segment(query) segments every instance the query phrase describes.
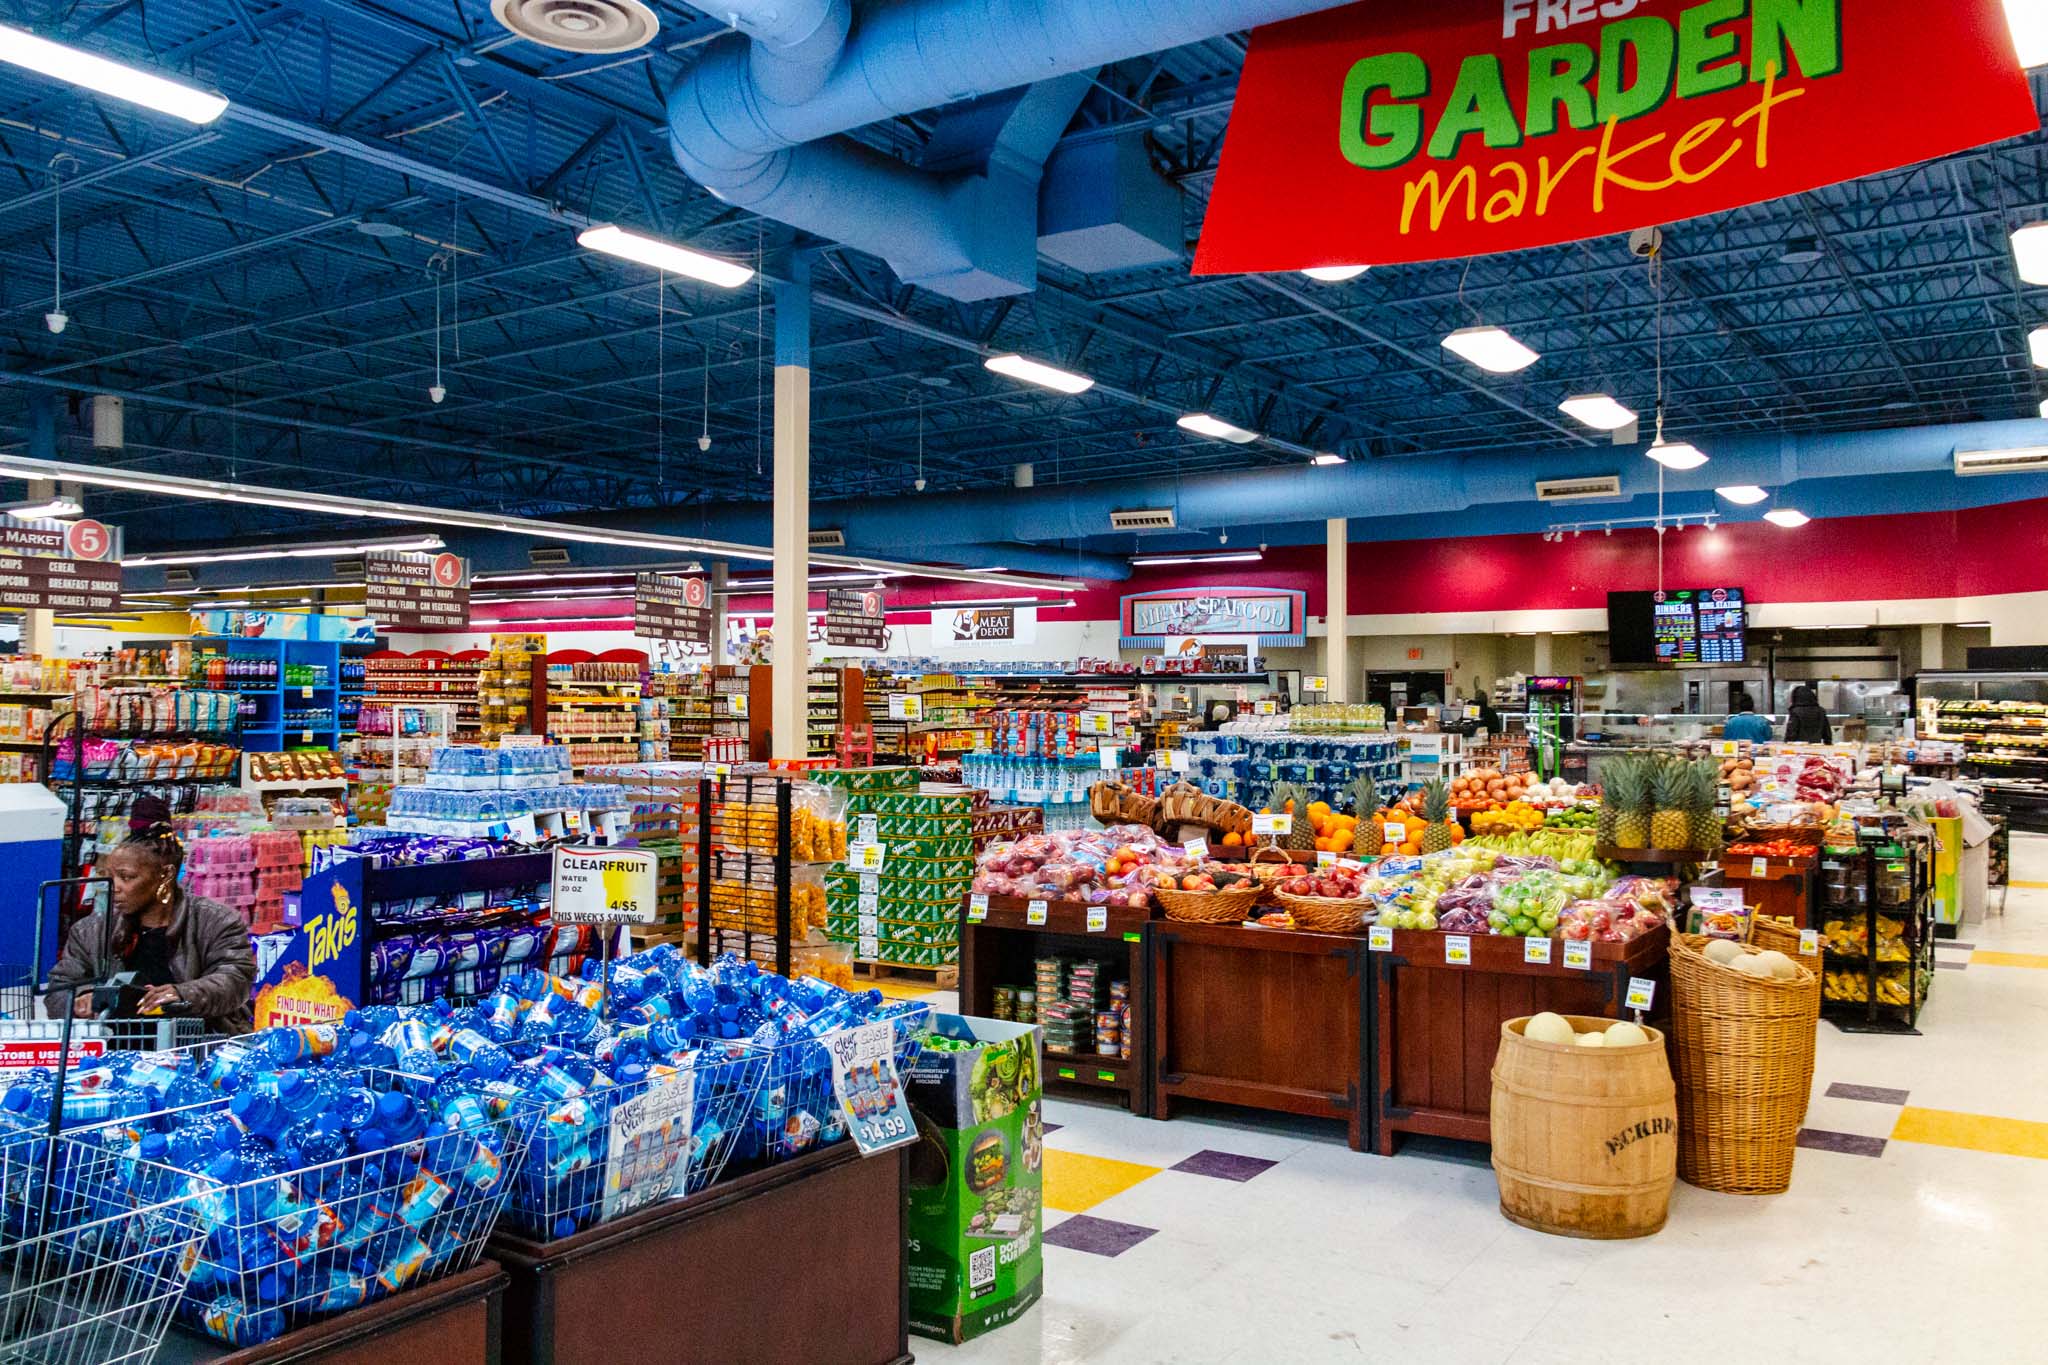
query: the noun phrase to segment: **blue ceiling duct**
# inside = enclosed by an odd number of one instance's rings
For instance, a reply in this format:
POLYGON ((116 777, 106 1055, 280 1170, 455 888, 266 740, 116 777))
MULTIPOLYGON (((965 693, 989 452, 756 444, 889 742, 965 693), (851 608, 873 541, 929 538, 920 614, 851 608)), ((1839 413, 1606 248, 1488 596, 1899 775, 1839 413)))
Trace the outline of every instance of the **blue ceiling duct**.
POLYGON ((1058 81, 1121 60, 1328 8, 1333 0, 911 0, 852 13, 850 0, 732 0, 722 10, 742 33, 716 42, 672 90, 666 102, 671 144, 677 165, 720 199, 880 257, 905 281, 966 302, 1027 292, 1036 287, 1039 181, 1046 153, 1077 107, 1086 81, 1058 81), (999 91, 1032 86, 984 170, 938 175, 835 137, 858 127, 999 91), (1030 121, 1015 136, 1016 118, 1030 121))

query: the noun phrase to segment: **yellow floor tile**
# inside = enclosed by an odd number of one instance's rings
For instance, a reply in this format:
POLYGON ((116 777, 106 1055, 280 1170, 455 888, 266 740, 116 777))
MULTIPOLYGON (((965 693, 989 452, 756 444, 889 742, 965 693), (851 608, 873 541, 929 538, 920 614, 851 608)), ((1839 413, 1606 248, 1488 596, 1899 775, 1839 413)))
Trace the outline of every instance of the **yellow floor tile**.
POLYGON ((902 978, 885 978, 855 982, 857 986, 864 988, 870 986, 878 990, 886 999, 920 999, 938 992, 933 986, 902 978))
POLYGON ((2048 1160, 2048 1123, 1908 1106, 1902 1109, 1891 1136, 1896 1140, 2048 1160))
POLYGON ((1044 1202, 1047 1207, 1073 1213, 1083 1212, 1157 1174, 1161 1168, 1048 1148, 1044 1152, 1044 1202))
POLYGON ((2043 890, 2048 888, 2048 881, 2012 880, 2007 884, 2010 888, 2043 890))
POLYGON ((2048 969, 2048 955, 1977 950, 1972 952, 1969 961, 1972 966, 1996 966, 2041 969, 2048 969))

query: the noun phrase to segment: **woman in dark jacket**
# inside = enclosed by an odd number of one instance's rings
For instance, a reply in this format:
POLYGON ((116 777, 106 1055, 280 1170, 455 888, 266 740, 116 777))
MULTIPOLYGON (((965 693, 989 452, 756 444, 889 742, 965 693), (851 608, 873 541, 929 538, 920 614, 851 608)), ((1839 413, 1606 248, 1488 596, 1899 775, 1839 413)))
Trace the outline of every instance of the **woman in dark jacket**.
POLYGON ((1832 743, 1832 731, 1826 712, 1819 704, 1815 690, 1809 685, 1800 685, 1792 692, 1783 738, 1785 742, 1832 743))
POLYGON ((184 854, 160 802, 150 811, 138 804, 137 815, 151 823, 131 835, 101 864, 113 887, 111 910, 82 919, 71 931, 60 960, 51 971, 46 1002, 53 1017, 68 1007, 81 1019, 95 1015, 92 987, 126 971, 141 994, 127 1013, 142 1015, 173 1013, 202 1017, 211 1033, 242 1033, 253 1025, 248 999, 256 964, 247 927, 235 912, 215 901, 187 894, 177 881, 184 854))

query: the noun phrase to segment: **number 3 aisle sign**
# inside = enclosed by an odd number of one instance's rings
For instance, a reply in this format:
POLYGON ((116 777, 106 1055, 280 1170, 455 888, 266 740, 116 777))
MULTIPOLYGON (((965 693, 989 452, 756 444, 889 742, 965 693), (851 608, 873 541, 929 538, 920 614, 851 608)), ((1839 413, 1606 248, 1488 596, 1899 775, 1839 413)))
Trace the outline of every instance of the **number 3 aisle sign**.
POLYGON ((823 1038, 832 1066, 835 1099, 863 1156, 872 1155, 916 1140, 916 1128, 895 1064, 893 1053, 894 1024, 884 1019, 833 1034, 823 1038))

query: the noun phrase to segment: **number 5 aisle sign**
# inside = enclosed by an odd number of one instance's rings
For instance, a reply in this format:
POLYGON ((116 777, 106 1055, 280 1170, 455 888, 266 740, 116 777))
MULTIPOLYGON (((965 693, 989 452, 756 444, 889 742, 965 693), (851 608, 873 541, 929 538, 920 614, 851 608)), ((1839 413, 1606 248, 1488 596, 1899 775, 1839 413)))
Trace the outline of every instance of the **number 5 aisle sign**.
POLYGON ((1483 0, 1337 7, 1253 32, 1194 266, 1195 274, 1270 272, 1348 263, 1379 265, 1500 253, 1668 223, 1819 188, 2035 130, 2040 121, 1998 0, 1483 0))
POLYGON ((886 1019, 829 1035, 823 1041, 832 1063, 834 1094, 851 1133, 864 1157, 915 1141, 916 1127, 895 1065, 893 1053, 894 1025, 886 1019))

